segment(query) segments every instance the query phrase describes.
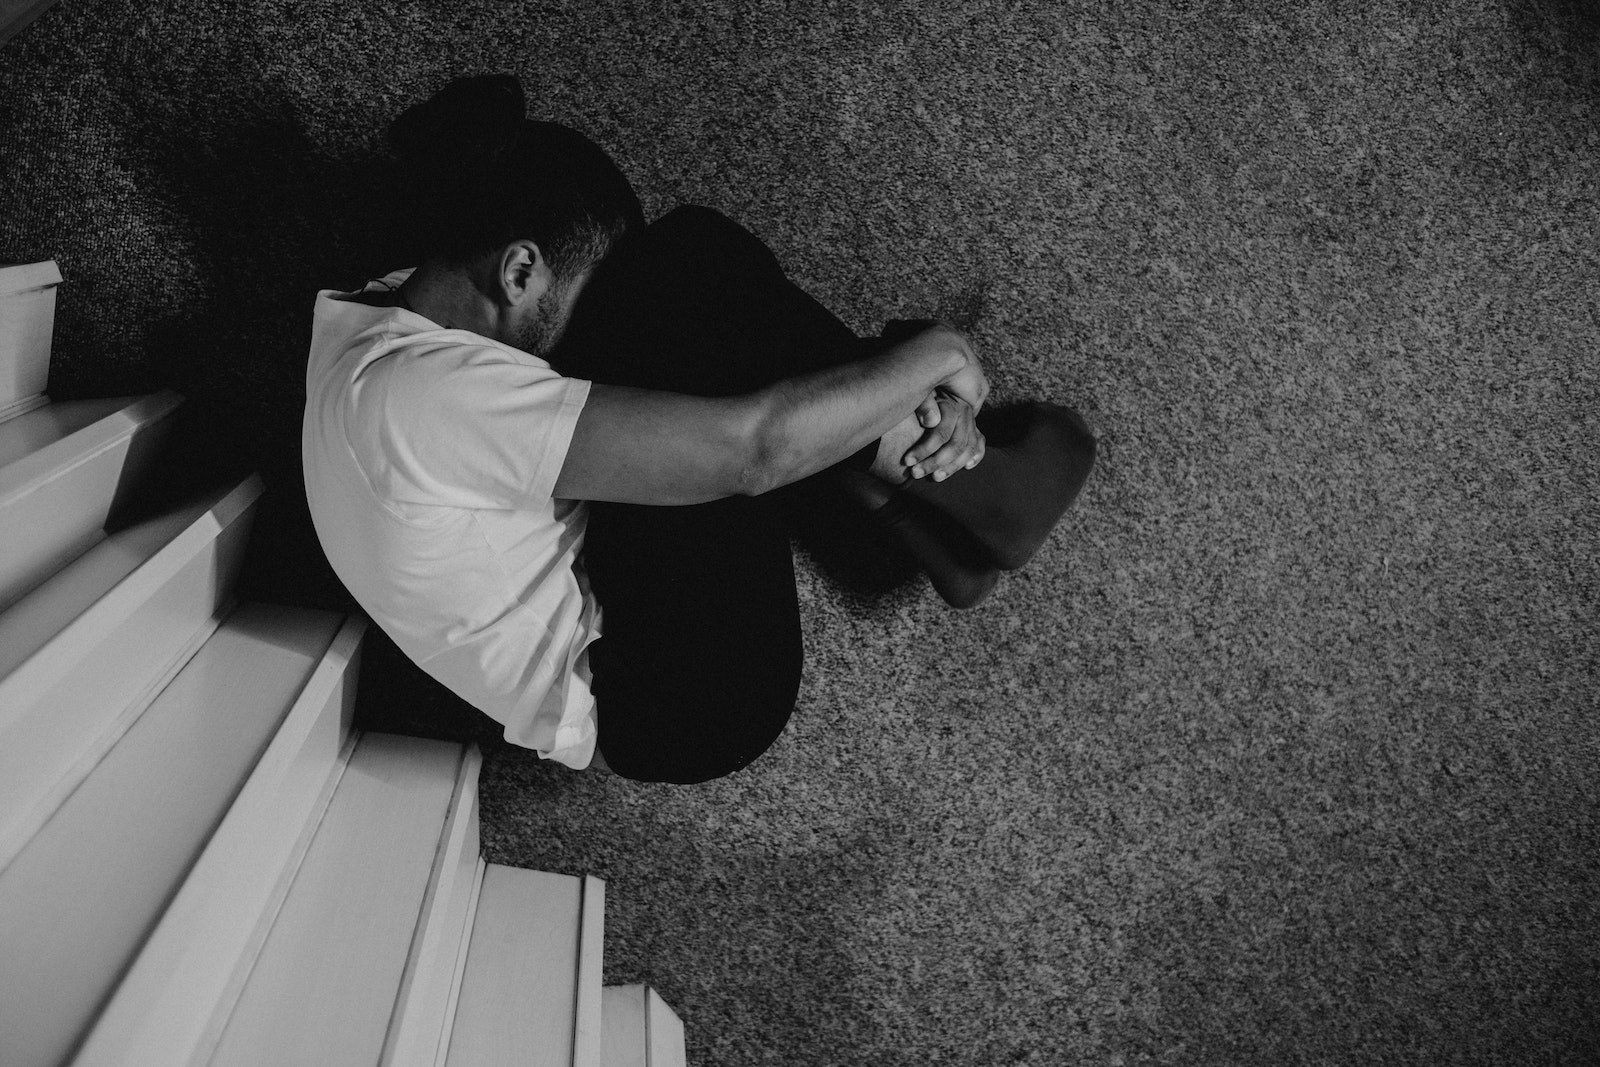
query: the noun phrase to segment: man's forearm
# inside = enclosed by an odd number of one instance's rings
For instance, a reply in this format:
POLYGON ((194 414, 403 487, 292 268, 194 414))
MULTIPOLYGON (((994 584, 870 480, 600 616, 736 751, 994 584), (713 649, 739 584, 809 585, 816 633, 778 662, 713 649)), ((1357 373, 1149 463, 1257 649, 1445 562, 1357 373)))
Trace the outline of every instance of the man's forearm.
POLYGON ((930 329, 872 358, 779 382, 758 394, 763 412, 758 462, 762 476, 756 482, 764 491, 804 478, 848 457, 904 420, 932 390, 950 381, 972 364, 970 351, 961 335, 947 329, 930 329))

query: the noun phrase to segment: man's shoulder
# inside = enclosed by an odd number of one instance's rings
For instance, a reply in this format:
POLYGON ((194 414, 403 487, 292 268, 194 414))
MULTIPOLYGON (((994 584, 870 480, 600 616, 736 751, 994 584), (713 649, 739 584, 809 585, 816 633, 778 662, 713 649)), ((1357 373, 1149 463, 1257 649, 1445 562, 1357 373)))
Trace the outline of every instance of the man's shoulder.
POLYGON ((350 385, 395 377, 408 380, 435 378, 475 364, 518 361, 516 353, 488 339, 461 331, 445 330, 392 303, 384 303, 384 294, 350 294, 339 301, 346 309, 314 325, 311 359, 312 370, 344 381, 350 385))
POLYGON ((329 298, 340 302, 359 304, 375 308, 390 308, 399 306, 398 290, 365 290, 348 293, 338 293, 329 298))

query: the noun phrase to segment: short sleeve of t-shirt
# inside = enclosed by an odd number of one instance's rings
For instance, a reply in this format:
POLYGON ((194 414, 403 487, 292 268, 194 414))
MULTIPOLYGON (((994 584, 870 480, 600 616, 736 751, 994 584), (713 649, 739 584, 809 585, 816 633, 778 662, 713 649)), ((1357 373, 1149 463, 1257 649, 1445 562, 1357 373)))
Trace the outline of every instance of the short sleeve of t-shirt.
POLYGON ((494 345, 463 344, 458 334, 438 334, 404 343, 363 368, 355 384, 355 416, 351 441, 377 491, 393 502, 475 508, 524 508, 551 497, 591 383, 563 377, 536 357, 494 345))

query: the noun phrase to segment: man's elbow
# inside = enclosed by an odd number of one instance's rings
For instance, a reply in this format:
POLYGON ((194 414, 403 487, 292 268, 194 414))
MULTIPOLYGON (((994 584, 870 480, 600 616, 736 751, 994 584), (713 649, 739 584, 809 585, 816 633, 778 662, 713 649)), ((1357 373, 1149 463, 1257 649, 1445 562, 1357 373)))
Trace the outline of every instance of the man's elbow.
POLYGON ((781 402, 769 395, 752 398, 749 410, 741 421, 735 453, 740 458, 733 473, 735 495, 760 496, 795 480, 792 452, 784 428, 786 424, 781 411, 781 402))
POLYGON ((742 465, 735 473, 730 486, 732 495, 753 497, 762 495, 778 487, 779 483, 769 470, 755 463, 742 465))
POLYGON ((734 473, 733 491, 735 495, 758 496, 772 491, 792 480, 786 477, 785 466, 781 460, 781 451, 762 441, 752 442, 742 455, 742 459, 734 473))

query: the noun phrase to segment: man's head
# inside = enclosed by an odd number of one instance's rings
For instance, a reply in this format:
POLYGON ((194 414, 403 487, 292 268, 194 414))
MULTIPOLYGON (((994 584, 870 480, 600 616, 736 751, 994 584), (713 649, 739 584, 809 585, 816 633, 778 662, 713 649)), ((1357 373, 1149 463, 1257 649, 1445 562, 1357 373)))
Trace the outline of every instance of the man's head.
POLYGON ((528 285, 529 307, 509 310, 517 346, 542 354, 558 337, 580 290, 597 263, 625 235, 644 227, 641 205, 629 182, 609 156, 583 134, 557 123, 528 121, 521 86, 510 74, 458 79, 400 116, 390 127, 390 139, 402 162, 417 253, 424 262, 467 274, 489 299, 503 302, 518 295, 506 286, 528 285))

